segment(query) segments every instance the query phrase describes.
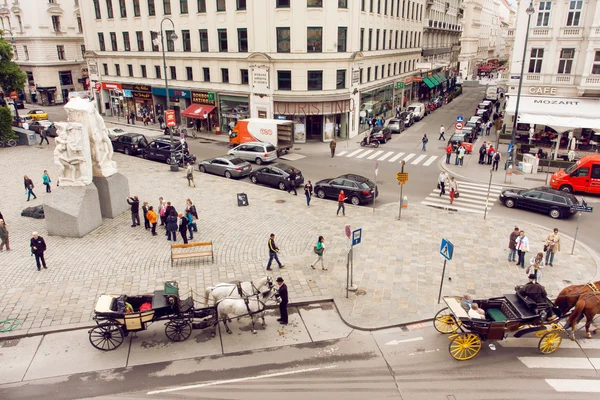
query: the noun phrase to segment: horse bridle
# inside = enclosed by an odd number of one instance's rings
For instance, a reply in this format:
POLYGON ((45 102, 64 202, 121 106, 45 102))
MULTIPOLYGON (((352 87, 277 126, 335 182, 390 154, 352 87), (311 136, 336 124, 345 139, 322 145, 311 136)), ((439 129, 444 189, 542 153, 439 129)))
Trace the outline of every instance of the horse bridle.
POLYGON ((586 285, 589 287, 592 292, 592 293, 596 294, 600 294, 600 290, 597 288, 593 282, 588 282, 586 285))

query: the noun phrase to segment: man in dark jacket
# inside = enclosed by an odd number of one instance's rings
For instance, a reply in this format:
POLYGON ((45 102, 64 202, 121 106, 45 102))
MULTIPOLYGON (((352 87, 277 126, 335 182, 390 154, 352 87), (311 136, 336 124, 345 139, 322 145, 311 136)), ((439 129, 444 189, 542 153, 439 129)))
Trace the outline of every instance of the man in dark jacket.
POLYGON ((284 268, 284 265, 282 265, 278 257, 279 248, 276 245, 274 241, 275 235, 272 233, 268 242, 269 252, 269 259, 266 270, 271 270, 271 264, 274 258, 276 260, 279 265, 279 269, 284 268))
POLYGON ((293 190, 295 195, 297 195, 296 186, 296 179, 297 175, 293 167, 290 172, 290 173, 288 177, 289 182, 288 193, 289 193, 293 190))
POLYGON ((140 225, 139 208, 139 200, 137 196, 132 197, 134 198, 128 196, 127 201, 131 208, 132 227, 138 226, 140 225))
POLYGON ((148 209, 148 203, 146 200, 143 204, 142 208, 143 216, 145 224, 145 229, 147 230, 151 228, 150 222, 149 221, 147 217, 148 209))
POLYGON ((30 241, 30 245, 32 254, 34 255, 36 260, 37 270, 40 271, 42 265, 44 269, 48 269, 47 268, 44 257, 44 252, 46 249, 46 245, 43 237, 39 236, 37 232, 33 232, 32 237, 30 241), (41 266, 40 264, 41 261, 41 266))
POLYGON ((180 213, 179 214, 179 220, 180 218, 179 232, 182 237, 184 244, 188 244, 187 233, 189 220, 188 219, 184 214, 180 213))
POLYGON ((278 321, 283 325, 288 325, 288 312, 287 308, 288 302, 288 293, 287 286, 284 282, 283 277, 277 277, 276 281, 279 287, 277 296, 280 300, 279 308, 280 312, 280 318, 276 320, 278 321))
POLYGON ((521 286, 518 291, 521 296, 526 297, 532 300, 538 304, 543 303, 547 301, 547 293, 542 285, 536 282, 536 278, 535 274, 529 274, 529 282, 525 285, 521 286))

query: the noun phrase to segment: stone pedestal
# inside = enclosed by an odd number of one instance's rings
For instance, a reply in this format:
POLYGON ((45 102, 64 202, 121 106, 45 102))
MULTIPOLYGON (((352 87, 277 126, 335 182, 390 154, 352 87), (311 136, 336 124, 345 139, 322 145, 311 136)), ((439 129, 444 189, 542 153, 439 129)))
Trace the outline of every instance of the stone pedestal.
POLYGON ((45 196, 44 205, 43 204, 47 230, 49 235, 80 238, 102 225, 102 218, 100 208, 100 203, 97 188, 92 184, 85 186, 58 187, 54 189, 50 195, 45 196))
POLYGON ((97 187, 99 197, 101 214, 103 218, 114 218, 118 216, 129 208, 126 199, 130 195, 129 190, 128 180, 124 175, 117 173, 107 177, 93 177, 93 184, 97 187))

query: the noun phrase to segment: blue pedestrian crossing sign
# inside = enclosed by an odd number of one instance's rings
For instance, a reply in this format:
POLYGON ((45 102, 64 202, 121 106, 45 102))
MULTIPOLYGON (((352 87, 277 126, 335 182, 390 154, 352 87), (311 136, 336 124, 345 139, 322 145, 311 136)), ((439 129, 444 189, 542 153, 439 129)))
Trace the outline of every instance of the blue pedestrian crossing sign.
POLYGON ((457 122, 463 122, 464 120, 463 116, 457 116, 456 121, 457 122))
POLYGON ((449 241, 446 239, 442 239, 440 250, 440 254, 445 258, 448 260, 452 260, 453 250, 453 244, 449 241))

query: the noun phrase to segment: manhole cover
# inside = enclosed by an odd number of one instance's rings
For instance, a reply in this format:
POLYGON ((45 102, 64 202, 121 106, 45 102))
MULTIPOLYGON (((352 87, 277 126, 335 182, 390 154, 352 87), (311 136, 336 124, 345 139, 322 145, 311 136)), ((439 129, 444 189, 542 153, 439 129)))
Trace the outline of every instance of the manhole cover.
POLYGON ((277 200, 274 202, 279 203, 284 203, 287 201, 285 200, 277 200))
POLYGON ((1 343, 0 347, 5 348, 14 347, 19 343, 20 339, 14 339, 10 340, 6 340, 1 343))

